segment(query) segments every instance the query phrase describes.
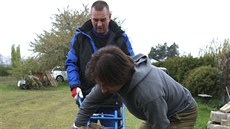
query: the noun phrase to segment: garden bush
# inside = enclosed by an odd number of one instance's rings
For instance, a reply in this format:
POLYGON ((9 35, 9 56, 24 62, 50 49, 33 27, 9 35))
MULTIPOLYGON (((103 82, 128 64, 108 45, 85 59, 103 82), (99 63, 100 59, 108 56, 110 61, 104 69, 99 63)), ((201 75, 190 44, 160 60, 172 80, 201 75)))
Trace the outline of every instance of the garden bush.
POLYGON ((221 86, 220 83, 220 77, 221 73, 217 68, 209 66, 200 66, 202 67, 198 67, 190 71, 190 72, 183 82, 183 85, 188 88, 191 92, 191 93, 195 95, 203 93, 204 94, 208 94, 213 96, 214 97, 220 97, 221 86))
POLYGON ((216 66, 216 62, 214 57, 208 55, 197 58, 198 57, 192 57, 190 54, 189 56, 185 56, 179 57, 168 58, 167 60, 160 62, 155 63, 154 65, 164 67, 168 69, 169 73, 170 76, 180 83, 181 83, 186 79, 189 72, 195 68, 202 66, 210 66, 214 67, 216 66))

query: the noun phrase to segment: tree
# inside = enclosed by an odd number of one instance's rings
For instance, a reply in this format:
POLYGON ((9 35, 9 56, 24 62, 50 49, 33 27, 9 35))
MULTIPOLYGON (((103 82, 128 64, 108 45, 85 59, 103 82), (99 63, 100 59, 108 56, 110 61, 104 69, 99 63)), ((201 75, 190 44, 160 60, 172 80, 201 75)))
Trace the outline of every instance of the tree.
MULTIPOLYGON (((90 19, 90 17, 88 5, 83 5, 83 10, 78 11, 76 10, 69 10, 68 6, 62 10, 58 9, 58 13, 53 15, 51 24, 52 24, 52 27, 50 31, 45 31, 45 29, 41 35, 37 34, 37 39, 34 39, 34 42, 30 42, 30 47, 32 47, 33 52, 37 54, 36 59, 44 70, 48 70, 54 67, 55 66, 61 66, 65 64, 66 57, 68 52, 70 48, 70 43, 71 39, 75 33, 77 28, 81 27, 85 22, 86 21, 90 19)), ((124 20, 120 20, 116 17, 112 20, 117 21, 118 25, 122 24, 124 20)))
POLYGON ((30 57, 26 59, 22 59, 19 64, 16 67, 12 67, 10 71, 10 72, 12 75, 12 76, 17 78, 17 79, 21 78, 22 79, 26 78, 28 75, 38 72, 42 71, 44 70, 40 67, 39 63, 40 64, 38 60, 37 59, 33 57, 30 57))
POLYGON ((3 65, 4 64, 3 57, 0 53, 0 64, 3 65))
POLYGON ((6 64, 5 66, 3 59, 3 57, 0 53, 0 76, 4 76, 8 75, 7 69, 8 71, 8 67, 6 67, 6 64))
POLYGON ((202 55, 203 56, 211 56, 216 59, 217 63, 216 67, 220 70, 222 74, 220 79, 221 79, 222 84, 221 91, 221 98, 224 103, 228 101, 229 99, 227 95, 227 92, 229 92, 225 89, 230 89, 230 44, 229 39, 225 39, 223 43, 222 44, 219 42, 213 39, 210 43, 209 46, 205 47, 207 48, 205 49, 200 52, 202 55))
POLYGON ((18 67, 16 66, 20 65, 21 58, 20 49, 20 45, 17 46, 15 50, 15 46, 14 43, 11 47, 11 66, 14 67, 18 67))
POLYGON ((227 95, 229 91, 226 90, 227 89, 229 90, 230 88, 230 44, 229 40, 225 39, 227 40, 224 40, 223 46, 221 50, 221 52, 220 50, 217 56, 216 56, 218 64, 218 68, 222 71, 222 76, 221 80, 222 84, 222 101, 226 103, 226 102, 230 100, 229 99, 227 95))
POLYGON ((159 44, 155 47, 151 47, 150 54, 149 52, 148 57, 154 59, 159 60, 157 61, 163 60, 167 58, 178 56, 179 56, 178 45, 175 43, 174 43, 170 46, 168 48, 167 43, 164 43, 164 45, 159 44))
POLYGON ((44 69, 49 69, 57 65, 64 65, 66 58, 67 52, 69 51, 69 47, 72 36, 75 34, 77 28, 84 24, 83 23, 89 19, 89 10, 87 7, 87 5, 83 5, 84 9, 83 11, 69 10, 69 6, 62 11, 58 9, 59 14, 54 14, 52 18, 52 28, 50 32, 44 30, 44 33, 39 35, 37 33, 37 39, 34 40, 34 42, 30 42, 30 46, 33 48, 33 52, 37 54, 37 59, 40 63, 44 69))
POLYGON ((172 57, 179 56, 179 53, 178 48, 179 48, 177 44, 174 42, 171 46, 167 47, 167 56, 168 58, 172 57))
POLYGON ((11 62, 9 57, 5 57, 0 54, 0 65, 8 66, 12 63, 9 62, 11 62))

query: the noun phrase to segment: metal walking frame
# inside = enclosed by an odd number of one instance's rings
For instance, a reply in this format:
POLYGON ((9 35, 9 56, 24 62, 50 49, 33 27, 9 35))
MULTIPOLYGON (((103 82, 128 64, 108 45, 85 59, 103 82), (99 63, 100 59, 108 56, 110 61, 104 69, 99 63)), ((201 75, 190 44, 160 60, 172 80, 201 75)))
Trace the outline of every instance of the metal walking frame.
MULTIPOLYGON (((113 129, 126 129, 125 111, 125 105, 122 103, 121 107, 117 108, 116 107, 113 114, 94 114, 89 118, 92 120, 114 120, 115 122, 114 121, 114 126, 112 127, 106 127, 104 128, 113 129)), ((80 106, 82 105, 83 100, 79 97, 78 96, 78 100, 77 100, 80 106)), ((90 123, 90 121, 88 121, 88 126, 90 123)))

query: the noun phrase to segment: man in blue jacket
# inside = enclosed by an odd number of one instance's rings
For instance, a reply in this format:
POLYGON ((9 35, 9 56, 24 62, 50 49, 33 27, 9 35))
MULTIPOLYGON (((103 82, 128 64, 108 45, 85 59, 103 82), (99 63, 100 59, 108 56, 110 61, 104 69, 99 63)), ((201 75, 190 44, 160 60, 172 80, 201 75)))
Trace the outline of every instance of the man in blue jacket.
MULTIPOLYGON (((118 46, 124 53, 131 56, 134 55, 130 42, 127 36, 123 30, 111 19, 111 13, 108 4, 104 1, 97 1, 92 4, 91 9, 91 19, 85 22, 83 26, 77 29, 76 33, 71 41, 70 48, 66 62, 68 77, 69 84, 73 97, 77 100, 78 95, 84 99, 86 95, 90 93, 91 89, 95 86, 95 82, 87 80, 85 76, 85 68, 87 63, 90 59, 92 54, 102 47, 110 45, 118 46)), ((117 104, 118 99, 116 95, 114 95, 107 99, 104 104, 109 105, 117 104)), ((113 113, 114 108, 104 108, 100 107, 95 113, 113 113)), ((101 121, 102 125, 109 126, 113 125, 113 121, 101 121)))
POLYGON ((72 129, 75 129, 82 126, 85 126, 90 117, 97 108, 103 103, 105 99, 116 94, 118 94, 130 112, 136 117, 144 121, 145 121, 139 129, 193 129, 197 118, 197 108, 195 99, 192 96, 188 89, 187 89, 177 82, 162 70, 151 64, 149 59, 145 55, 141 54, 131 57, 123 53, 118 47, 112 46, 107 46, 95 52, 86 67, 86 76, 89 80, 93 80, 97 83, 88 96, 86 97, 81 106, 72 129))

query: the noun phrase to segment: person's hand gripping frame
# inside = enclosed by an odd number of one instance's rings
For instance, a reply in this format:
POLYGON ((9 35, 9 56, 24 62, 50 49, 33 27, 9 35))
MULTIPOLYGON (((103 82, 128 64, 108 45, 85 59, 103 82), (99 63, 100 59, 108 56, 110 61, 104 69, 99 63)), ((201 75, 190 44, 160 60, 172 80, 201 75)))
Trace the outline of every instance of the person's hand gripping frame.
POLYGON ((72 97, 77 101, 78 101, 78 97, 81 97, 79 98, 83 99, 83 95, 82 91, 79 87, 75 87, 71 90, 72 94, 72 97))

